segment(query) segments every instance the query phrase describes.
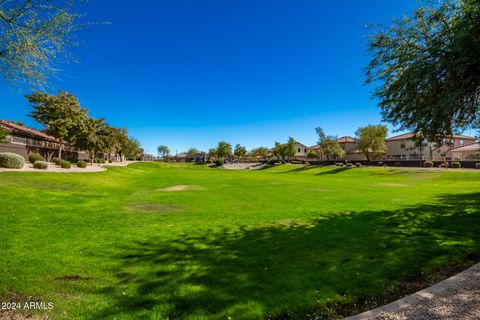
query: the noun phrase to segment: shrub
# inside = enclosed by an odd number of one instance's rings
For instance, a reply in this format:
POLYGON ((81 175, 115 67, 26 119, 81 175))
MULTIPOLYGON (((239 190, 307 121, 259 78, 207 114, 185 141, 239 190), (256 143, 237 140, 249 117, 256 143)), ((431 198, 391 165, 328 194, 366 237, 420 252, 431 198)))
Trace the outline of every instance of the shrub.
POLYGON ((428 168, 432 168, 433 166, 433 162, 429 161, 425 161, 423 165, 424 167, 428 168))
POLYGON ((20 169, 24 166, 25 162, 25 158, 21 156, 13 153, 7 152, 3 152, 1 153, 0 154, 0 167, 7 168, 20 169))
POLYGON ((459 162, 452 162, 451 164, 451 168, 461 168, 461 163, 459 162))
POLYGON ((81 160, 77 161, 77 167, 80 168, 86 168, 87 164, 85 161, 81 160))
POLYGON ((383 166, 385 164, 381 161, 380 161, 376 164, 379 166, 383 166))
POLYGON ((352 163, 348 163, 344 166, 347 168, 353 168, 353 164, 352 163))
POLYGON ((105 164, 105 159, 101 158, 95 158, 94 161, 94 163, 103 164, 105 164))
POLYGON ((475 166, 476 169, 480 169, 480 163, 476 163, 475 166))
POLYGON ((30 154, 28 158, 29 162, 31 162, 33 164, 38 161, 43 161, 44 163, 45 159, 45 158, 39 154, 30 154))
POLYGON ((224 164, 224 160, 222 159, 218 159, 215 161, 215 165, 218 167, 223 166, 224 164))
POLYGON ((68 161, 62 161, 60 165, 61 165, 61 168, 68 169, 72 168, 71 167, 71 163, 68 161))
POLYGON ((395 162, 394 166, 397 167, 401 167, 401 162, 395 162))
POLYGON ((52 160, 52 162, 56 165, 60 165, 62 161, 63 160, 57 157, 54 157, 52 160))
POLYGON ((363 165, 360 163, 356 163, 356 167, 361 167, 363 165))
POLYGON ((48 169, 48 163, 45 161, 36 161, 33 166, 35 167, 33 168, 45 170, 48 169))
POLYGON ((306 161, 304 164, 307 166, 311 165, 310 164, 310 162, 306 161))
POLYGON ((275 165, 277 161, 274 159, 270 159, 268 162, 269 165, 275 165))
POLYGON ((339 166, 343 167, 344 165, 344 163, 342 162, 338 162, 334 164, 337 166, 339 166))

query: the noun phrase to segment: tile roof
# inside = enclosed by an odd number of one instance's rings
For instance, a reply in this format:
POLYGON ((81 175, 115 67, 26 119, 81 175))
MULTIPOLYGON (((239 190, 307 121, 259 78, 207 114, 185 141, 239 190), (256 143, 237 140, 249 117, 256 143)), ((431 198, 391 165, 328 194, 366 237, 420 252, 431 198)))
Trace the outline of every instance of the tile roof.
MULTIPOLYGON (((385 140, 386 142, 391 141, 406 140, 411 139, 415 137, 415 133, 411 132, 412 133, 407 133, 392 137, 385 140)), ((476 139, 476 138, 471 136, 459 135, 454 135, 453 138, 456 139, 477 140, 476 139)))
POLYGON ((458 152, 471 151, 480 151, 480 143, 473 143, 471 144, 454 148, 449 151, 452 151, 458 152))
POLYGON ((348 136, 345 136, 338 138, 336 141, 340 143, 353 143, 357 142, 357 139, 353 137, 348 136))
POLYGON ((34 138, 46 140, 51 141, 57 141, 59 140, 54 137, 49 135, 41 131, 23 126, 17 124, 9 121, 4 120, 0 120, 0 126, 1 126, 10 131, 15 132, 20 132, 34 138))

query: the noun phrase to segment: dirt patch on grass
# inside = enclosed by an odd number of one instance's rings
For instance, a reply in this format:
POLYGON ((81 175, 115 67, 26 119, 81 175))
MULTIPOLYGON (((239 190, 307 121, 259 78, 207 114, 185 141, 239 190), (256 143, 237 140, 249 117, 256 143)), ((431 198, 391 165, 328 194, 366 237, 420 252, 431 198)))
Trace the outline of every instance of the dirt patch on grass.
POLYGON ((54 278, 56 279, 54 280, 69 281, 73 281, 90 280, 94 278, 92 277, 86 277, 78 275, 65 275, 63 276, 54 278))
POLYGON ((407 187, 410 185, 398 183, 381 183, 377 185, 379 185, 379 186, 396 187, 407 187))
POLYGON ((132 210, 147 212, 164 213, 169 213, 176 210, 180 208, 180 206, 168 204, 162 204, 147 202, 143 202, 145 203, 136 203, 130 204, 125 208, 132 210))
POLYGON ((166 187, 164 188, 156 189, 156 192, 174 192, 191 190, 195 191, 199 191, 204 190, 204 188, 200 186, 196 185, 178 185, 176 186, 166 187))

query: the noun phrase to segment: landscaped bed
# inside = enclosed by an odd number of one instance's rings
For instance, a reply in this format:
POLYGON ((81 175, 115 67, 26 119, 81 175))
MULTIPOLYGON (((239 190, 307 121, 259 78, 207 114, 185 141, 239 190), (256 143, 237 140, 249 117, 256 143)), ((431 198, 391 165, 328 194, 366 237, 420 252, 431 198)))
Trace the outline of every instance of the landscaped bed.
POLYGON ((182 164, 136 163, 124 168, 112 167, 105 172, 65 175, 50 173, 5 172, 0 174, 0 301, 33 301, 53 302, 53 309, 44 311, 21 311, 27 314, 45 314, 54 319, 86 318, 151 319, 279 319, 332 318, 350 315, 414 292, 475 262, 480 252, 480 174, 475 172, 328 167, 324 168, 284 165, 256 171, 233 171, 182 164))

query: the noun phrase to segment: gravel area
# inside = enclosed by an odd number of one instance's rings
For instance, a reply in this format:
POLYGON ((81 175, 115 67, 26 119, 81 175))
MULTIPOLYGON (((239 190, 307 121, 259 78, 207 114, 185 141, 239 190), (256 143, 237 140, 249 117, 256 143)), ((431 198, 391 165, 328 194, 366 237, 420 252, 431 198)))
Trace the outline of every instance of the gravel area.
POLYGON ((226 164, 222 167, 225 169, 234 170, 258 170, 263 168, 268 165, 260 163, 233 163, 231 164, 226 164))
POLYGON ((387 320, 407 320, 411 319, 432 320, 475 320, 480 319, 480 263, 457 275, 424 290, 385 306, 350 318, 352 320, 368 319, 387 320))
POLYGON ((76 167, 73 163, 71 169, 64 169, 50 162, 46 170, 42 170, 34 168, 30 162, 26 162, 22 169, 16 169, 0 168, 0 172, 50 172, 67 173, 90 172, 99 172, 107 170, 104 166, 125 166, 136 161, 125 161, 123 162, 116 162, 104 164, 94 164, 92 165, 88 164, 86 168, 80 168, 76 167))

